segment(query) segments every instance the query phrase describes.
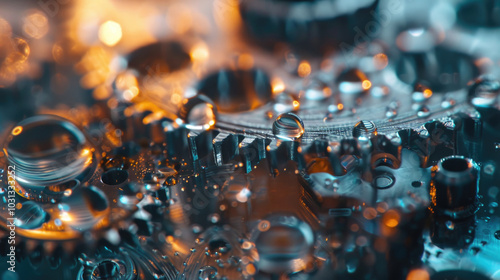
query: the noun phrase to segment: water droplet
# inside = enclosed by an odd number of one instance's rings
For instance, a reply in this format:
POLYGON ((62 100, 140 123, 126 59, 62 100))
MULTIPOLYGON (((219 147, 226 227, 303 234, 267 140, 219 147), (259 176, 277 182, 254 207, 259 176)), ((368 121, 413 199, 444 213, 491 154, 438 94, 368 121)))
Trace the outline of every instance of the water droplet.
POLYGON ((274 98, 273 110, 278 114, 295 111, 299 109, 300 105, 299 101, 292 95, 288 93, 284 92, 277 94, 274 98))
POLYGON ((216 279, 217 271, 217 270, 215 267, 211 266, 205 266, 201 268, 200 268, 199 272, 198 277, 199 280, 211 280, 216 279))
POLYGON ((425 105, 421 105, 423 106, 419 106, 417 110, 417 116, 420 118, 425 118, 429 116, 430 116, 431 112, 429 108, 425 105))
POLYGON ((387 108, 386 113, 386 117, 390 119, 392 119, 396 117, 398 113, 398 111, 396 109, 392 108, 387 108))
POLYGON ((298 116, 292 113, 284 113, 279 116, 274 122, 272 127, 273 133, 276 137, 282 140, 289 141, 295 141, 300 139, 303 135, 305 131, 303 122, 298 116))
POLYGON ((346 264, 347 272, 352 274, 353 273, 357 270, 358 262, 358 261, 353 259, 351 260, 346 262, 346 264))
POLYGON ((496 239, 500 240, 500 230, 496 230, 498 231, 495 231, 494 236, 496 239))
POLYGON ((16 126, 12 132, 11 139, 7 147, 8 157, 10 164, 16 166, 16 178, 18 182, 24 186, 42 186, 55 185, 75 178, 88 168, 92 160, 93 154, 90 145, 82 131, 72 123, 60 117, 49 115, 40 115, 25 119, 16 126))
POLYGON ((414 85, 412 96, 412 101, 415 102, 420 103, 425 101, 431 97, 433 93, 431 89, 425 85, 417 83, 417 84, 414 85))
POLYGON ((355 124, 352 133, 355 138, 361 137, 370 138, 373 136, 377 135, 377 129, 375 124, 371 121, 366 121, 362 120, 355 124))
POLYGON ((344 94, 357 94, 363 92, 371 87, 371 83, 363 72, 357 69, 348 69, 341 73, 338 77, 338 87, 340 92, 344 94))
POLYGON ((218 223, 220 219, 220 215, 216 213, 209 215, 208 219, 209 219, 210 222, 216 224, 214 223, 218 223))
POLYGON ((455 224, 451 221, 449 220, 445 222, 445 226, 450 230, 454 230, 455 226, 455 224))
POLYGON ((307 100, 318 101, 324 100, 332 95, 332 90, 324 83, 320 81, 313 81, 307 88, 304 93, 304 96, 307 100))
POLYGON ((33 229, 38 228, 45 222, 46 218, 46 213, 38 203, 30 201, 25 201, 27 202, 22 203, 22 208, 16 211, 16 216, 15 225, 21 228, 26 229, 33 229))
POLYGON ((328 112, 331 113, 337 113, 343 110, 344 107, 343 104, 339 103, 340 104, 333 104, 328 106, 328 112))
POLYGON ((207 97, 203 95, 198 95, 188 99, 183 100, 183 105, 179 113, 179 117, 186 123, 186 127, 193 130, 209 130, 215 125, 217 112, 216 108, 213 102, 207 97))
POLYGON ((73 195, 69 197, 64 197, 62 200, 63 204, 69 205, 70 209, 67 213, 67 215, 61 215, 60 218, 62 220, 73 229, 82 231, 87 230, 95 226, 97 222, 101 219, 108 209, 109 205, 108 199, 103 191, 94 186, 89 186, 75 189, 73 195))
POLYGON ((494 142, 494 146, 496 150, 500 150, 500 142, 496 142, 495 144, 494 142))
POLYGON ((491 163, 486 163, 483 168, 483 172, 488 175, 493 175, 495 173, 495 169, 496 169, 495 165, 491 163))
POLYGON ((498 97, 500 93, 500 83, 498 80, 492 79, 488 77, 479 77, 469 89, 469 99, 471 103, 475 106, 480 107, 490 107, 494 105, 497 101, 498 97))
POLYGON ((441 107, 445 109, 448 109, 452 107, 456 104, 456 101, 453 99, 449 97, 446 97, 441 103, 441 107))
POLYGON ((314 244, 314 234, 309 225, 293 216, 286 216, 276 215, 268 218, 269 225, 265 231, 259 230, 253 232, 252 239, 255 240, 255 244, 260 260, 264 264, 259 266, 259 270, 272 273, 278 272, 286 267, 287 270, 293 271, 303 268, 292 265, 297 261, 302 261, 307 258, 310 258, 311 250, 314 244))

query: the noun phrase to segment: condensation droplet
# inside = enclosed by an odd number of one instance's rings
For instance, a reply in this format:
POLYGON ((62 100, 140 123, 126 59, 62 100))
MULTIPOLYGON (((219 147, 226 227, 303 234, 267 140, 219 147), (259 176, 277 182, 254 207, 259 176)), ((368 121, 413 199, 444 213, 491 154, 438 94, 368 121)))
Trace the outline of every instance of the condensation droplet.
POLYGON ((412 96, 412 101, 415 102, 420 103, 425 101, 431 97, 433 93, 432 94, 432 90, 428 87, 422 84, 418 84, 418 83, 414 85, 412 96))
POLYGON ((430 110, 427 106, 424 105, 420 106, 417 110, 417 116, 420 118, 425 118, 429 116, 430 116, 431 112, 430 110))
POLYGON ((205 266, 199 269, 198 278, 200 280, 211 280, 216 279, 217 271, 217 270, 215 267, 211 266, 205 266))
POLYGON ((445 222, 445 226, 450 230, 454 230, 455 226, 455 224, 451 221, 449 220, 445 222))
POLYGON ((340 74, 338 77, 338 88, 341 93, 346 94, 358 94, 364 91, 369 89, 371 87, 371 83, 363 72, 357 69, 348 69, 340 74))
POLYGON ((275 136, 279 139, 287 141, 292 141, 299 140, 303 135, 305 131, 303 122, 298 116, 292 113, 285 113, 281 115, 274 121, 272 129, 275 136))
POLYGON ((38 203, 31 201, 27 201, 22 204, 22 208, 16 211, 15 225, 21 228, 26 229, 33 229, 38 228, 45 222, 46 218, 46 213, 38 203))
POLYGON ((40 115, 25 119, 21 122, 13 129, 11 139, 7 147, 8 156, 10 164, 16 166, 16 178, 19 183, 25 186, 47 186, 68 181, 78 176, 89 167, 92 161, 93 153, 85 136, 81 130, 69 121, 60 117, 49 115, 40 115))
POLYGON ((299 109, 300 105, 299 101, 292 95, 288 93, 284 92, 277 94, 274 98, 273 110, 278 114, 295 111, 299 109))
POLYGON ((469 99, 472 105, 479 107, 490 107, 494 105, 497 101, 498 97, 500 93, 500 81, 486 77, 479 77, 470 88, 468 93, 469 99))
POLYGON ((217 112, 216 108, 214 104, 208 97, 202 95, 198 95, 188 99, 183 100, 183 106, 179 113, 180 118, 186 123, 186 127, 193 130, 209 130, 215 125, 216 121, 216 116, 217 112))
POLYGON ((495 231, 494 236, 496 239, 500 240, 500 230, 496 230, 498 231, 495 231))

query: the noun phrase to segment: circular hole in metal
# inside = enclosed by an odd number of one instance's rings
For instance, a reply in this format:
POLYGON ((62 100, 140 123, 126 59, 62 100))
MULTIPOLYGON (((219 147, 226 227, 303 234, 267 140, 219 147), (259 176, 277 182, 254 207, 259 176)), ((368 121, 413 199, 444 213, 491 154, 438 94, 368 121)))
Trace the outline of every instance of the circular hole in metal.
POLYGON ((124 182, 128 179, 128 172, 124 170, 120 169, 113 169, 106 171, 102 176, 102 182, 108 185, 118 185, 124 182))
POLYGON ((461 172, 466 171, 469 167, 469 163, 466 158, 460 157, 452 157, 444 159, 441 163, 441 167, 442 166, 444 170, 452 172, 461 172))
POLYGON ((121 266, 117 262, 110 260, 106 260, 101 262, 96 266, 92 272, 92 279, 95 280, 119 279, 121 266))
POLYGON ((389 173, 382 173, 384 174, 380 174, 374 177, 372 184, 375 188, 380 189, 385 189, 389 188, 393 186, 395 182, 395 179, 393 175, 389 173))
POLYGON ((414 181, 411 183, 412 187, 417 188, 422 186, 423 184, 423 182, 421 181, 414 181))

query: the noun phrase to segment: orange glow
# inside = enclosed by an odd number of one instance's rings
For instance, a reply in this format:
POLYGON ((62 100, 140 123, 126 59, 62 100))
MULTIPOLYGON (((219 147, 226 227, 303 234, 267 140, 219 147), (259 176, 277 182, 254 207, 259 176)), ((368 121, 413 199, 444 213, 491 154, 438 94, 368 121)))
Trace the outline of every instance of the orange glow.
POLYGON ((365 219, 370 220, 371 220, 377 217, 377 212, 374 208, 370 207, 368 207, 363 211, 363 215, 365 219))
POLYGON ((23 128, 22 126, 16 126, 12 131, 12 135, 16 136, 17 135, 18 135, 22 132, 23 128))
POLYGON ((49 30, 49 26, 47 17, 41 12, 36 10, 27 15, 23 20, 23 31, 29 36, 36 39, 39 39, 43 37, 47 34, 49 30))
POLYGON ((400 216, 398 212, 394 210, 390 210, 386 212, 383 217, 383 223, 388 227, 393 228, 397 226, 398 226, 400 220, 400 216))
POLYGON ((429 280, 430 278, 429 273, 424 269, 412 269, 408 274, 406 280, 429 280))
POLYGON ((350 227, 350 229, 352 232, 356 232, 359 231, 359 226, 356 224, 352 224, 350 227))
POLYGON ((99 100, 103 100, 109 98, 111 95, 111 91, 104 85, 99 85, 94 89, 92 94, 95 99, 99 100))
POLYGON ((106 45, 109 46, 113 46, 115 45, 121 40, 122 36, 122 30, 121 25, 113 21, 107 21, 100 26, 98 35, 100 40, 106 45))
POLYGON ((247 265, 245 269, 248 274, 250 275, 254 275, 256 273, 256 269, 254 265, 251 263, 247 265))
POLYGON ((306 77, 310 75, 311 73, 311 68, 310 64, 306 61, 303 61, 299 64, 298 69, 298 75, 301 77, 306 77))
POLYGON ((253 55, 247 54, 246 53, 244 54, 239 55, 238 60, 238 66, 240 69, 247 70, 252 68, 254 64, 254 60, 252 56, 253 55))
POLYGON ((295 100, 292 104, 293 104, 294 110, 298 109, 300 105, 300 103, 299 102, 295 100))
POLYGON ((139 89, 135 86, 133 86, 123 92, 123 98, 128 101, 130 101, 135 98, 138 94, 139 93, 139 89))
POLYGON ((190 54, 191 58, 193 61, 194 62, 202 62, 208 59, 210 54, 208 48, 205 43, 202 42, 197 44, 191 49, 190 54))
POLYGON ((344 107, 345 106, 341 103, 340 102, 337 106, 338 110, 342 110, 344 107))
POLYGON ((423 92, 424 96, 426 99, 431 97, 433 93, 432 90, 428 89, 425 89, 423 92))
POLYGON ((369 80, 365 80, 362 82, 362 86, 364 90, 369 90, 367 89, 371 88, 372 85, 370 81, 369 80))
POLYGON ((279 78, 274 78, 272 81, 272 91, 274 94, 282 92, 285 90, 285 85, 283 81, 279 78))
POLYGON ((378 53, 380 54, 376 54, 373 58, 375 66, 378 70, 381 70, 385 68, 388 64, 388 56, 383 53, 378 53))
POLYGON ((61 212, 59 216, 59 219, 62 221, 67 221, 65 222, 72 221, 72 217, 66 212, 61 212))

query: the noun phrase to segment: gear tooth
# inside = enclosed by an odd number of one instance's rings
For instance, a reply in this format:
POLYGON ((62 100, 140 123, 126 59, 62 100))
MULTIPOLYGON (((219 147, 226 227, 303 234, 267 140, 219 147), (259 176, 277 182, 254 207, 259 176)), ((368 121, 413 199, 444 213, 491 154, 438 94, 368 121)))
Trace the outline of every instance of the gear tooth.
POLYGON ((178 160, 186 158, 191 158, 191 155, 189 153, 189 138, 188 140, 189 130, 184 127, 179 127, 165 132, 166 144, 166 149, 168 158, 173 159, 178 159, 178 160))
POLYGON ((479 160, 478 155, 480 155, 482 146, 481 142, 482 136, 482 123, 480 118, 480 114, 475 110, 469 110, 467 111, 458 113, 452 116, 458 128, 457 147, 457 154, 463 155, 467 157, 475 160, 479 160))
POLYGON ((420 159, 421 165, 422 167, 426 167, 430 166, 428 162, 430 151, 430 135, 428 130, 423 125, 414 129, 410 129, 399 131, 398 133, 401 138, 402 142, 402 147, 413 151, 417 154, 420 159))
POLYGON ((197 132, 191 131, 188 136, 189 140, 189 144, 191 152, 191 157, 195 165, 206 166, 210 166, 215 165, 214 150, 213 152, 214 147, 213 143, 214 139, 219 133, 219 131, 209 130, 207 131, 197 132))
POLYGON ((220 166, 221 165, 229 162, 235 158, 239 153, 239 144, 243 139, 243 135, 231 134, 223 132, 217 135, 213 140, 214 144, 214 156, 216 165, 220 166))
POLYGON ((286 164, 291 160, 297 162, 299 168, 305 168, 304 160, 302 156, 299 152, 300 143, 295 141, 281 141, 274 139, 266 148, 267 153, 267 157, 272 174, 276 174, 276 171, 286 167, 286 164))
POLYGON ((251 138, 247 137, 243 139, 239 145, 240 149, 239 153, 241 156, 244 167, 245 172, 248 173, 263 159, 266 158, 266 147, 271 143, 271 139, 257 138, 251 138))

